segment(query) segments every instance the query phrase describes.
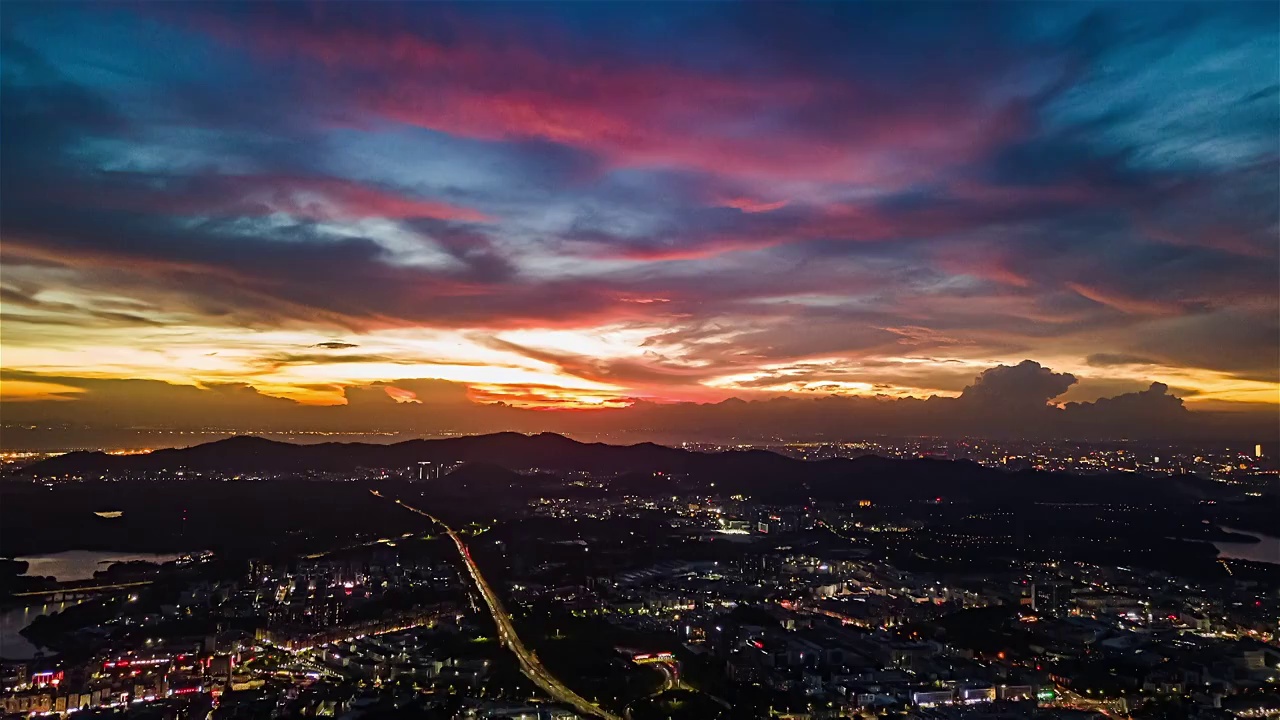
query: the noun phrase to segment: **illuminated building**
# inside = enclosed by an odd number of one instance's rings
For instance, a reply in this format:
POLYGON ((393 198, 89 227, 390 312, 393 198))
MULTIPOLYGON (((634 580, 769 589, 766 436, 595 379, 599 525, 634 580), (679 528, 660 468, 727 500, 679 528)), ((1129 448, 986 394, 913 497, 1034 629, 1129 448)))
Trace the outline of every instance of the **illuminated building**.
POLYGON ((954 691, 950 689, 945 690, 913 692, 911 696, 913 704, 923 707, 933 707, 939 705, 951 704, 954 699, 954 691))

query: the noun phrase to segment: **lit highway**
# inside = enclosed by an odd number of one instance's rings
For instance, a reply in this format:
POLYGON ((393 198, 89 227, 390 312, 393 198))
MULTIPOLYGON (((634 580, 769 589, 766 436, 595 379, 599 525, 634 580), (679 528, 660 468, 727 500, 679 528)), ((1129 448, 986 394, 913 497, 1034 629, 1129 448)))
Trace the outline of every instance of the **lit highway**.
MULTIPOLYGON (((585 699, 563 684, 550 673, 533 652, 526 647, 518 636, 509 615, 503 607, 498 597, 484 578, 460 536, 449 526, 431 514, 407 504, 400 500, 394 500, 401 507, 425 517, 444 528, 463 559, 469 573, 485 601, 497 627, 500 642, 515 654, 525 675, 553 699, 571 707, 580 714, 611 720, 623 720, 620 716, 614 714, 585 699)), ((375 496, 383 497, 378 491, 371 491, 375 496)))

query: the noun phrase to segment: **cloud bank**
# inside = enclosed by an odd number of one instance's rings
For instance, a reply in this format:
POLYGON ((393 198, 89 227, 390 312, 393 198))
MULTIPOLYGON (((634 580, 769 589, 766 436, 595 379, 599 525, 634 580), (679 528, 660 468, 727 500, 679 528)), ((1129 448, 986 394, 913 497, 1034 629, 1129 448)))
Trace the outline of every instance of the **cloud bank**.
MULTIPOLYGON (((9 427, 90 428, 87 438, 112 436, 112 431, 170 429, 218 432, 354 433, 379 432, 397 435, 491 432, 505 430, 673 440, 757 441, 770 438, 847 440, 877 436, 913 436, 1076 439, 1245 440, 1272 437, 1280 428, 1273 412, 1192 412, 1162 384, 1092 402, 1053 402, 1077 379, 1027 360, 1013 366, 996 366, 979 373, 957 397, 902 398, 829 396, 810 398, 779 397, 754 401, 731 399, 715 403, 656 403, 638 400, 623 408, 589 410, 540 410, 476 401, 461 383, 416 379, 345 388, 343 405, 309 406, 260 394, 247 385, 228 384, 199 388, 141 380, 66 381, 65 399, 9 405, 9 427)), ((10 434, 15 446, 39 435, 10 434)), ((183 444, 180 436, 159 443, 183 444)))

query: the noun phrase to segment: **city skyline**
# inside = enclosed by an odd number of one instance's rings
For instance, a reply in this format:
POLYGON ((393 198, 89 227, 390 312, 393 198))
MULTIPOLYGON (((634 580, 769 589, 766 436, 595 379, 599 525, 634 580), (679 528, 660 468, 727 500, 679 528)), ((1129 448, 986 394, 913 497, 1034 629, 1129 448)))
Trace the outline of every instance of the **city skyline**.
POLYGON ((1280 434, 1280 174, 1280 13, 1274 4, 630 5, 4 4, 2 37, 0 383, 7 425, 194 428, 212 426, 335 430, 460 431, 741 427, 763 435, 804 428, 813 433, 1206 438, 1273 442, 1280 434))

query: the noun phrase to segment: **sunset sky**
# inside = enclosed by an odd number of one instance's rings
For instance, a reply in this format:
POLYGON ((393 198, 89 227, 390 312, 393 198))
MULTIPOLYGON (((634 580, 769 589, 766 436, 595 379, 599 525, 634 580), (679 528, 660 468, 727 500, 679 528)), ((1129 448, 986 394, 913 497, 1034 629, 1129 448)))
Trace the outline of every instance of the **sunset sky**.
POLYGON ((1031 360, 1071 379, 1032 393, 1037 404, 1085 403, 1164 386, 1191 411, 1277 413, 1280 398, 1280 12, 1276 3, 652 4, 147 3, 135 5, 5 2, 1 7, 4 86, 0 90, 1 371, 7 419, 69 415, 101 422, 168 389, 196 423, 201 401, 233 390, 305 405, 340 405, 370 394, 406 406, 439 389, 473 404, 579 408, 822 396, 957 397, 987 369, 1031 360))

